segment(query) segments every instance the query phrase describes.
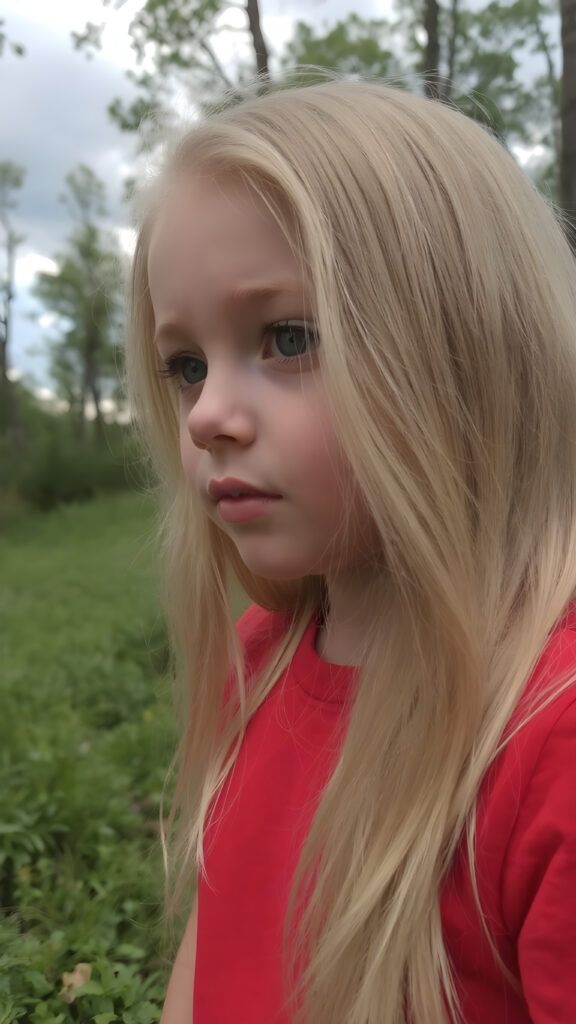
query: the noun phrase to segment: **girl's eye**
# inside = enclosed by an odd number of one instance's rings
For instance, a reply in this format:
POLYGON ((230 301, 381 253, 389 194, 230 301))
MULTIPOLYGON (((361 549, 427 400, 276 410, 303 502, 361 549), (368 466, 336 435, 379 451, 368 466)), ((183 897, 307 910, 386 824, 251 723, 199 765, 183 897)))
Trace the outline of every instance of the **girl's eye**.
MULTIPOLYGON (((317 347, 318 341, 315 329, 309 324, 303 321, 287 321, 270 324, 263 330, 266 338, 271 337, 280 355, 273 355, 275 363, 286 364, 309 354, 310 350, 317 347)), ((167 359, 163 368, 159 370, 160 376, 175 379, 178 388, 183 389, 200 383, 207 377, 207 366, 200 358, 184 353, 172 355, 167 359)), ((267 350, 271 347, 266 345, 267 350)))
POLYGON ((175 355, 166 361, 166 365, 159 372, 162 377, 171 378, 175 378, 178 386, 182 388, 199 383, 206 377, 207 371, 206 365, 200 360, 195 357, 183 354, 181 355, 175 355))
POLYGON ((266 334, 272 334, 275 339, 275 343, 281 355, 279 362, 287 362, 295 357, 299 357, 309 354, 309 349, 317 347, 317 338, 314 328, 305 322, 301 321, 287 321, 270 324, 266 329, 266 334))

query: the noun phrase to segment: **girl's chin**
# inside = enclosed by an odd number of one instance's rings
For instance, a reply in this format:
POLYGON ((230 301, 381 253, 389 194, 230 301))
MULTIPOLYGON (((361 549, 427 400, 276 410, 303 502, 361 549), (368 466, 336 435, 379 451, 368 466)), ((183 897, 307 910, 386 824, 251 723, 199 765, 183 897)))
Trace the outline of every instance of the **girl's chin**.
POLYGON ((299 580, 309 576, 324 575, 325 570, 320 561, 304 560, 300 557, 282 557, 267 558, 251 556, 237 544, 238 551, 246 569, 255 575, 270 580, 299 580))

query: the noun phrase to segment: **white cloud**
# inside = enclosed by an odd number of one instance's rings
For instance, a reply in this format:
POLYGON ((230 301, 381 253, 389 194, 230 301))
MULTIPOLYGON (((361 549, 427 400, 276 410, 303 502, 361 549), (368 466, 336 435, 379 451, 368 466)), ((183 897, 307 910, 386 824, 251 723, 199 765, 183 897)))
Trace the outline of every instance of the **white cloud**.
POLYGON ((127 227, 116 227, 115 232, 122 252, 129 257, 133 255, 136 243, 136 232, 134 229, 127 227))
MULTIPOLYGON (((3 16, 10 15, 33 22, 36 26, 45 28, 64 37, 66 45, 71 46, 71 31, 81 32, 88 22, 97 24, 106 23, 102 38, 102 51, 98 57, 124 69, 136 68, 136 60, 129 41, 128 26, 135 13, 142 5, 143 0, 127 0, 116 9, 105 7, 101 0, 58 0, 54 3, 48 3, 44 0, 3 0, 3 16)), ((13 29, 9 36, 16 42, 21 42, 13 29)))
POLYGON ((50 329, 56 326, 60 322, 60 318, 57 313, 51 312, 47 312, 38 317, 37 324, 43 329, 50 329))
POLYGON ((38 398, 43 401, 49 401, 55 397, 53 392, 49 389, 45 387, 40 388, 36 389, 35 393, 38 398))
POLYGON ((536 165, 546 157, 550 158, 550 151, 541 145, 530 146, 514 145, 512 149, 519 163, 525 170, 536 165))
POLYGON ((34 390, 34 394, 38 400, 46 405, 50 409, 57 412, 66 412, 69 408, 69 404, 64 400, 60 398, 50 389, 46 387, 41 387, 34 390))
MULTIPOLYGON (((100 408, 104 418, 108 422, 113 422, 122 424, 126 424, 130 422, 130 414, 127 408, 123 404, 119 405, 112 399, 108 398, 103 398, 100 404, 100 408)), ((86 403, 85 410, 87 420, 94 420, 96 416, 96 410, 93 402, 90 398, 86 403)))
MULTIPOLYGON (((247 20, 241 11, 232 9, 223 12, 217 21, 218 31, 213 40, 213 47, 219 59, 227 68, 230 73, 230 68, 236 68, 240 62, 246 64, 253 60, 253 48, 247 32, 241 33, 238 29, 246 28, 247 20), (225 31, 226 26, 232 26, 233 31, 225 31)), ((262 26, 265 37, 272 52, 277 55, 283 51, 287 42, 291 39, 294 29, 295 20, 294 16, 285 14, 267 14, 263 10, 262 19, 262 26)))
POLYGON ((15 283, 18 288, 29 287, 33 282, 36 274, 40 272, 56 275, 59 269, 57 263, 53 260, 45 256, 35 252, 29 252, 15 261, 15 283))

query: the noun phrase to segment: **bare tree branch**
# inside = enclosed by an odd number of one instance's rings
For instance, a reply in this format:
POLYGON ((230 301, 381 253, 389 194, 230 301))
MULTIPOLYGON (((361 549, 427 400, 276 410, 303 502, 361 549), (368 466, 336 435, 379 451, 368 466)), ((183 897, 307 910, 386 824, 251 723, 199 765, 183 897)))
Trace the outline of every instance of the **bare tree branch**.
POLYGON ((207 40, 203 39, 198 41, 201 49, 206 53, 215 69, 228 89, 232 90, 235 88, 234 84, 225 72, 224 68, 217 57, 207 40))

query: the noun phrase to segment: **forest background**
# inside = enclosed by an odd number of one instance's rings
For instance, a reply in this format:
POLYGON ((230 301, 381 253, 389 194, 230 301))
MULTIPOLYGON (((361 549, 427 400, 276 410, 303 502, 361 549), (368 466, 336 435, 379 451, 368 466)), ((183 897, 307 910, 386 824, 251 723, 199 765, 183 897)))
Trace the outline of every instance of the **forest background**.
MULTIPOLYGON (((80 152, 62 181, 62 197, 69 219, 69 235, 33 279, 34 321, 44 324, 42 380, 20 370, 15 359, 15 269, 24 238, 19 222, 28 169, 0 147, 0 651, 0 793, 0 1024, 81 1021, 151 1024, 159 1019, 169 963, 162 942, 162 869, 158 831, 160 795, 174 743, 167 641, 157 602, 156 569, 150 541, 155 523, 150 481, 134 445, 121 381, 124 284, 131 238, 127 208, 114 222, 107 185, 80 152)), ((330 3, 322 6, 323 25, 294 19, 289 37, 278 41, 265 33, 266 0, 133 0, 125 38, 133 53, 130 99, 109 97, 109 122, 131 142, 125 199, 162 152, 162 128, 209 113, 226 88, 231 103, 256 73, 259 91, 280 88, 283 69, 301 67, 294 84, 315 80, 313 67, 391 79, 396 85, 453 104, 489 127, 516 157, 544 195, 561 211, 569 240, 576 245, 576 2, 396 0, 381 18, 361 17, 358 9, 330 18, 330 3)), ((70 34, 70 45, 88 60, 101 60, 108 27, 125 12, 125 0, 100 0, 97 18, 70 34)), ((0 63, 35 59, 5 19, 0 19, 0 63)), ((233 595, 238 614, 245 605, 244 595, 233 595)))

